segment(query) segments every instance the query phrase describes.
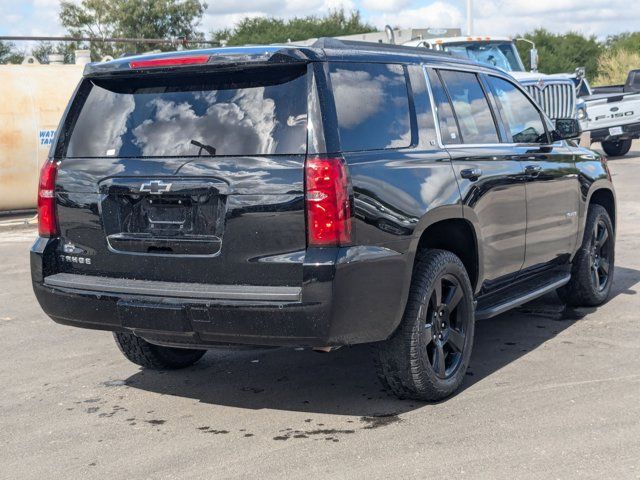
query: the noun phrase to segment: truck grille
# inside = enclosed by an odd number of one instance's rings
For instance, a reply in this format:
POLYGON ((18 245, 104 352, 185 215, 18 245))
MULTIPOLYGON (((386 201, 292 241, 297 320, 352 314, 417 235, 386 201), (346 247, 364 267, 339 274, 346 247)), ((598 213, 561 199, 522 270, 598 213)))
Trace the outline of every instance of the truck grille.
POLYGON ((548 83, 542 90, 536 84, 524 85, 528 92, 533 98, 547 114, 551 119, 566 118, 573 118, 575 115, 575 95, 573 83, 548 83))

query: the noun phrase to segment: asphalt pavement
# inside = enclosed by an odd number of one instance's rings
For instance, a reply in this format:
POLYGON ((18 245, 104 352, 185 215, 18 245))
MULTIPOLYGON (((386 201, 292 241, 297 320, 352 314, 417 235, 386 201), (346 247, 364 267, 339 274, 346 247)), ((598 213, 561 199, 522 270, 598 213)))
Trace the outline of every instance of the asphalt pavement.
POLYGON ((28 251, 35 235, 34 227, 14 226, 0 231, 0 479, 115 479, 340 478, 476 478, 499 479, 640 478, 640 295, 640 143, 628 157, 610 160, 619 206, 616 269, 611 301, 599 308, 566 311, 553 294, 508 314, 478 323, 473 359, 462 390, 452 398, 436 404, 397 400, 383 392, 375 377, 367 346, 344 348, 329 354, 289 349, 211 350, 196 366, 182 371, 160 372, 144 371, 121 356, 109 332, 91 331, 56 325, 40 309, 31 290, 28 251))

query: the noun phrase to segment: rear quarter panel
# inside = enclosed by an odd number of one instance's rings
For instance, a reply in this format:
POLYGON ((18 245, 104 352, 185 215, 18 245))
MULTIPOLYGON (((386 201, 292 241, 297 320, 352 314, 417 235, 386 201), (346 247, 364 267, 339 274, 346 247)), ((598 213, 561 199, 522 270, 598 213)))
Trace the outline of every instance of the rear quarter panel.
POLYGON ((460 196, 449 156, 444 151, 382 151, 376 152, 345 154, 353 184, 355 215, 354 222, 355 232, 354 243, 362 245, 394 245, 403 250, 408 249, 412 238, 419 236, 429 224, 453 214, 457 217, 461 216, 460 196))
POLYGON ((463 218, 459 191, 449 157, 445 151, 425 150, 386 151, 345 154, 353 186, 354 207, 353 244, 360 246, 375 246, 398 252, 401 256, 402 268, 395 270, 392 276, 388 272, 367 280, 379 284, 385 284, 389 292, 401 285, 401 299, 394 299, 397 305, 395 317, 388 326, 393 327, 388 333, 392 333, 401 320, 409 291, 416 252, 421 237, 426 228, 438 221, 451 218, 463 218))

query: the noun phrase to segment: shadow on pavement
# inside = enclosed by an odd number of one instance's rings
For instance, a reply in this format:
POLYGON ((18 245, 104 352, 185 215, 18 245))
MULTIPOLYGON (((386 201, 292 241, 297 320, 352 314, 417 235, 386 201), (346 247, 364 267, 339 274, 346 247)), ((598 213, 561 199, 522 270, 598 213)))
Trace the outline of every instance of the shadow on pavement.
MULTIPOLYGON (((144 370, 133 375, 125 382, 132 387, 155 393, 196 399, 204 403, 248 409, 264 409, 383 418, 407 412, 422 406, 421 402, 398 399, 384 392, 375 375, 368 345, 339 349, 326 355, 308 350, 274 349, 211 350, 196 366, 185 370, 158 372, 144 370)), ((478 382, 485 380, 495 372, 545 343, 595 309, 566 309, 555 294, 550 294, 504 315, 477 323, 475 345, 470 367, 461 391, 478 382)), ((622 294, 636 294, 634 287, 640 280, 640 271, 617 266, 612 297, 622 294)))
POLYGON ((636 289, 632 289, 640 282, 640 271, 637 270, 615 265, 614 279, 610 296, 610 301, 619 295, 633 295, 637 294, 636 289))

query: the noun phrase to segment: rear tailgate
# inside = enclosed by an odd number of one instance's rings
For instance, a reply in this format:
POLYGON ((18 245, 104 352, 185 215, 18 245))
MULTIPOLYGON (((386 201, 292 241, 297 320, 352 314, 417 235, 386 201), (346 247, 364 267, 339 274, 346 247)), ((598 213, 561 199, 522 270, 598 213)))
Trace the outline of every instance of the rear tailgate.
POLYGON ((583 130, 588 131, 606 128, 610 128, 627 125, 635 123, 640 123, 640 94, 632 93, 610 93, 606 94, 598 94, 587 97, 583 97, 586 103, 587 117, 583 124, 583 130))
POLYGON ((305 156, 307 148, 307 117, 308 65, 298 64, 166 75, 140 75, 132 77, 85 80, 69 113, 56 186, 57 208, 61 238, 57 272, 154 281, 254 285, 293 286, 302 283, 302 264, 306 245, 303 189, 305 156))

